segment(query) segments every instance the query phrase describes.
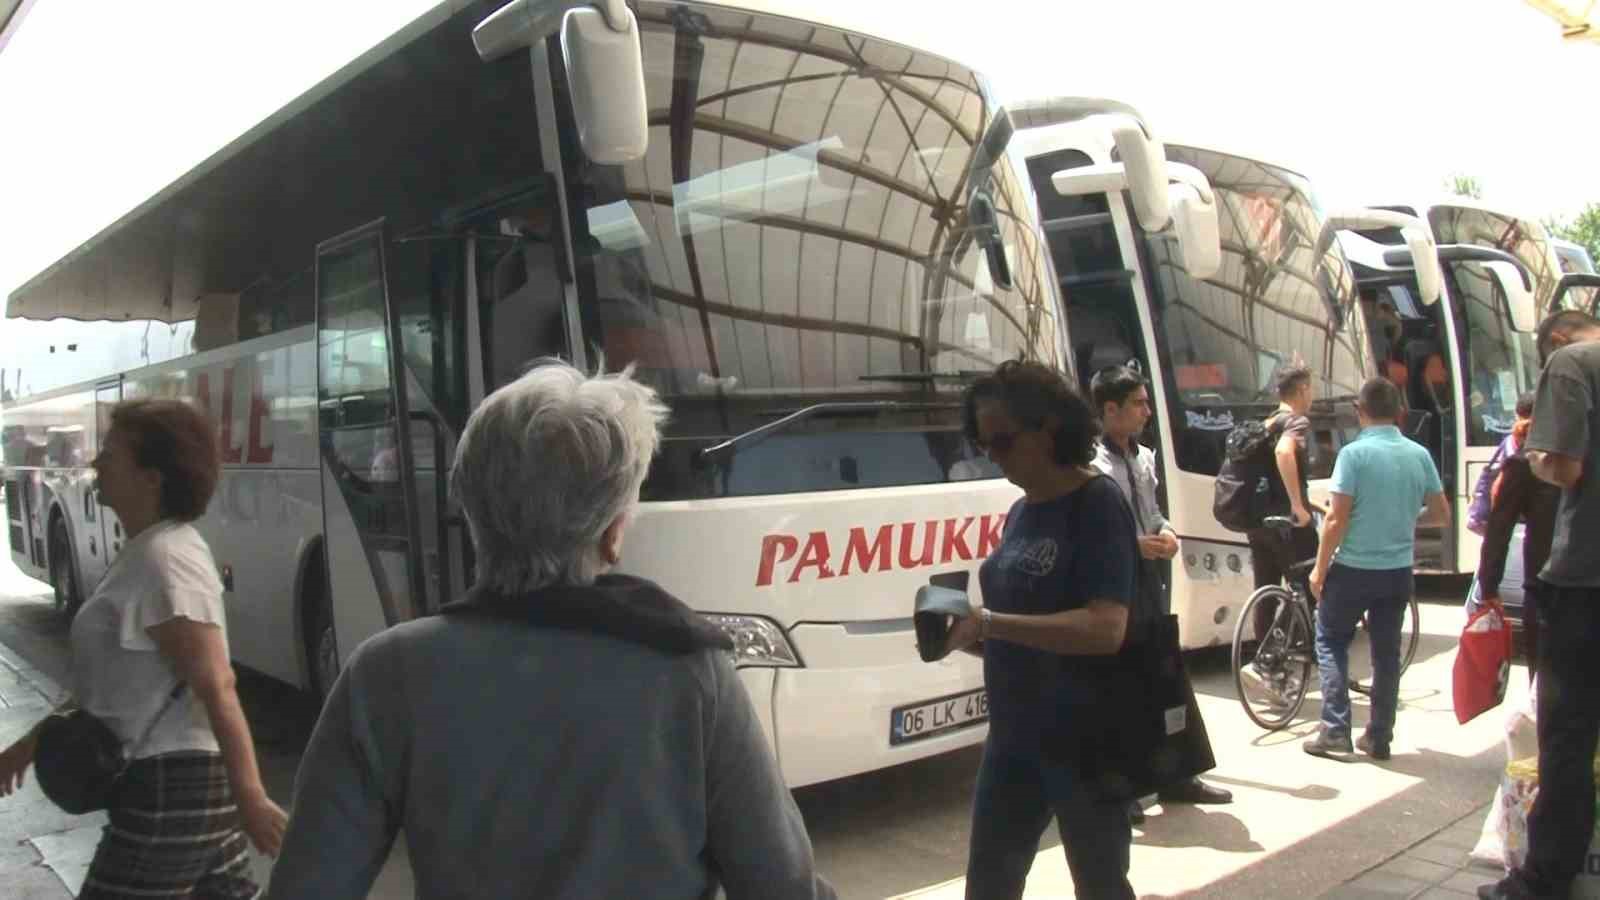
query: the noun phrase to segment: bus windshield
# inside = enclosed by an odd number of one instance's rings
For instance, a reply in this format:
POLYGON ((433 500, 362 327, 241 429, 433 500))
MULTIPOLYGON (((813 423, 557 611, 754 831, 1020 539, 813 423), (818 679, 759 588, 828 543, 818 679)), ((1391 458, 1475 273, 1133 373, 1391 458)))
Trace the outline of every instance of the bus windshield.
MULTIPOLYGON (((1487 269, 1475 262, 1446 265, 1448 289, 1457 306, 1457 321, 1464 335, 1463 360, 1469 376, 1463 382, 1469 414, 1467 436, 1472 445, 1495 445, 1511 431, 1518 397, 1536 386, 1539 368, 1533 335, 1515 331, 1506 312, 1506 299, 1487 269)), ((1494 247, 1515 256, 1532 276, 1537 309, 1547 308, 1561 273, 1543 227, 1502 214, 1469 207, 1439 206, 1429 209, 1428 219, 1439 244, 1464 244, 1494 247)))
POLYGON ((1019 356, 1057 365, 1057 325, 1025 188, 1008 162, 971 172, 974 148, 997 107, 975 74, 943 59, 865 38, 743 13, 707 9, 689 15, 644 2, 639 8, 652 127, 648 155, 638 163, 608 168, 568 156, 569 191, 580 200, 574 212, 584 344, 601 349, 608 369, 631 365, 673 408, 662 455, 644 491, 648 500, 938 482, 999 474, 961 439, 955 401, 972 375, 1019 356), (707 470, 697 450, 813 404, 864 400, 935 401, 884 405, 878 412, 811 416, 707 470), (967 199, 972 189, 985 189, 996 204, 1011 284, 995 284, 984 250, 966 223, 967 199))
POLYGON ((1238 421, 1267 414, 1277 403, 1274 378, 1281 366, 1298 362, 1310 366, 1318 399, 1327 402, 1356 395, 1365 372, 1361 317, 1354 313, 1354 278, 1336 242, 1321 260, 1313 257, 1322 219, 1305 180, 1296 174, 1255 161, 1192 148, 1168 146, 1169 159, 1199 168, 1209 178, 1218 199, 1223 266, 1213 278, 1197 281, 1183 268, 1175 240, 1166 234, 1145 235, 1143 247, 1157 322, 1158 349, 1174 408, 1175 444, 1180 468, 1213 476, 1220 466, 1224 436, 1238 421), (1335 310, 1345 322, 1342 329, 1331 313, 1335 310))
POLYGON ((1539 374, 1535 337, 1530 333, 1516 331, 1512 326, 1504 293, 1489 271, 1478 263, 1455 263, 1445 267, 1450 293, 1460 307, 1460 321, 1464 323, 1464 352, 1469 374, 1463 385, 1467 393, 1469 442, 1475 445, 1495 445, 1508 434, 1515 422, 1515 410, 1518 398, 1536 387, 1539 374))

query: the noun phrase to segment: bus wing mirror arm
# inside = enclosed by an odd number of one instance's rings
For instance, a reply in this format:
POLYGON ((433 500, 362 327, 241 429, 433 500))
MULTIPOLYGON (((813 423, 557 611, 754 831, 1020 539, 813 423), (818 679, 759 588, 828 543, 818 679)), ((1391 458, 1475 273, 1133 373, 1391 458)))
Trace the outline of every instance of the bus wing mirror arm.
POLYGON ((642 159, 648 148, 648 112, 639 25, 624 0, 512 0, 479 23, 471 32, 475 48, 483 61, 491 61, 520 49, 533 47, 558 29, 580 144, 587 157, 600 165, 620 165, 642 159))
POLYGON ((1314 252, 1314 258, 1319 265, 1337 238, 1337 233, 1342 230, 1368 230, 1384 228, 1399 228, 1409 250, 1410 261, 1417 279, 1421 303, 1431 306, 1442 295, 1443 275, 1431 229, 1418 217, 1390 210, 1359 208, 1329 215, 1322 226, 1314 252))

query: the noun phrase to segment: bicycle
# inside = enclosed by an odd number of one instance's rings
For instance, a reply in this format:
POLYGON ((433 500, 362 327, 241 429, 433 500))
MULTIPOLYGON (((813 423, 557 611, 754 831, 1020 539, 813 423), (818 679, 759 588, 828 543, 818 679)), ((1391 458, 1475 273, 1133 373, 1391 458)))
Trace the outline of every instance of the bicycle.
MULTIPOLYGON (((1317 666, 1314 643, 1315 631, 1309 576, 1316 560, 1305 560, 1290 566, 1285 576, 1289 586, 1269 585, 1256 589, 1245 603, 1236 622, 1232 644, 1232 667, 1236 692, 1248 718, 1267 731, 1280 731, 1298 716, 1317 666), (1277 605, 1264 635, 1253 636, 1256 609, 1269 602, 1277 605)), ((1402 620, 1400 674, 1404 675, 1415 656, 1419 644, 1420 610, 1414 595, 1402 620)), ((1287 543, 1293 523, 1288 517, 1268 517, 1263 524, 1278 530, 1287 543)), ((1352 660, 1350 689, 1360 694, 1368 691, 1358 686, 1357 665, 1352 660)), ((1367 620, 1364 614, 1359 628, 1367 629, 1367 620)))

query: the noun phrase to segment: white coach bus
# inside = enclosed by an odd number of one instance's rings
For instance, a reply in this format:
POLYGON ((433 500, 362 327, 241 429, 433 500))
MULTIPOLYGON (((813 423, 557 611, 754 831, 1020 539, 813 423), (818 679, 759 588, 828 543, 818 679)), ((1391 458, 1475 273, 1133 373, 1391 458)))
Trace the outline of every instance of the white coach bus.
POLYGON ((1574 303, 1587 304, 1600 276, 1568 269, 1546 229, 1535 221, 1456 197, 1435 203, 1384 207, 1427 229, 1440 277, 1436 303, 1419 295, 1414 266, 1416 255, 1394 228, 1354 228, 1341 232, 1339 239, 1356 272, 1361 306, 1375 326, 1369 329, 1372 353, 1380 370, 1404 390, 1410 412, 1409 433, 1432 452, 1452 503, 1453 522, 1445 527, 1418 526, 1417 570, 1424 573, 1461 574, 1475 572, 1482 540, 1466 528, 1467 512, 1475 482, 1513 426, 1518 398, 1536 387, 1540 368, 1534 335, 1544 313, 1574 303))
POLYGON ((1379 214, 1364 209, 1340 216, 1325 216, 1305 178, 1283 167, 1214 150, 1168 144, 1165 153, 1172 180, 1207 186, 1221 238, 1219 259, 1180 252, 1175 230, 1152 232, 1137 202, 1099 170, 1124 153, 1110 131, 1090 121, 1044 129, 1019 136, 1064 302, 1072 363, 1084 387, 1100 368, 1131 363, 1150 379, 1153 415, 1143 442, 1157 450, 1165 509, 1183 544, 1169 583, 1183 646, 1197 648, 1230 642, 1238 613, 1255 587, 1245 536, 1222 529, 1212 515, 1213 488, 1228 432, 1239 422, 1268 415, 1278 404, 1273 377, 1280 366, 1297 360, 1310 366, 1315 381, 1309 480, 1313 503, 1324 506, 1336 451, 1358 431, 1353 398, 1373 369, 1352 272, 1334 238, 1336 224, 1368 221, 1379 214))
MULTIPOLYGON (((1013 126, 976 73, 952 61, 761 3, 449 2, 432 11, 265 121, 10 295, 7 316, 42 321, 25 351, 31 391, 6 409, 4 450, 9 549, 20 568, 52 582, 64 610, 78 605, 123 543, 120 525, 96 496, 89 468, 111 405, 126 397, 171 396, 195 399, 215 418, 226 462, 219 493, 200 525, 221 567, 237 661, 294 685, 324 691, 353 648, 380 629, 433 611, 471 584, 473 549, 443 479, 458 433, 473 405, 540 357, 560 355, 586 367, 635 365, 673 411, 621 568, 657 580, 734 634, 739 668, 791 786, 829 780, 971 745, 985 735, 981 663, 963 654, 934 666, 918 660, 909 610, 917 587, 936 575, 965 580, 995 547, 1016 490, 961 435, 958 396, 971 375, 1018 356, 1062 366, 1065 339, 1025 177, 1005 150, 1013 126), (68 344, 106 349, 112 365, 60 365, 68 344)), ((1060 103, 1065 118, 1119 109, 1114 103, 1060 103)))

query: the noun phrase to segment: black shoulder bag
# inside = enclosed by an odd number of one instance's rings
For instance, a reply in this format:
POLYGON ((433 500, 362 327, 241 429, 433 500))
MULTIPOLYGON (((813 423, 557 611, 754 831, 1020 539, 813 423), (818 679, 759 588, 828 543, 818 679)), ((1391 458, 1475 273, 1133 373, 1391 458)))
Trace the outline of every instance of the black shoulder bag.
POLYGON ((148 740, 157 725, 185 690, 186 684, 180 681, 132 749, 125 752, 122 743, 104 721, 81 708, 52 714, 41 723, 36 738, 34 765, 37 781, 48 798, 66 813, 80 815, 108 808, 117 783, 148 740))
POLYGON ((1116 655, 1103 658, 1103 665, 1086 666, 1082 676, 1096 678, 1099 727, 1073 741, 1067 755, 1075 758, 1087 780, 1103 797, 1123 802, 1215 768, 1215 759, 1183 660, 1177 616, 1164 611, 1160 570, 1141 558, 1122 649, 1116 655))

